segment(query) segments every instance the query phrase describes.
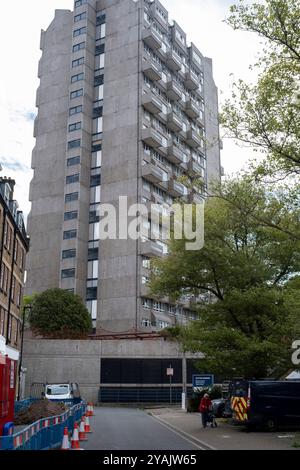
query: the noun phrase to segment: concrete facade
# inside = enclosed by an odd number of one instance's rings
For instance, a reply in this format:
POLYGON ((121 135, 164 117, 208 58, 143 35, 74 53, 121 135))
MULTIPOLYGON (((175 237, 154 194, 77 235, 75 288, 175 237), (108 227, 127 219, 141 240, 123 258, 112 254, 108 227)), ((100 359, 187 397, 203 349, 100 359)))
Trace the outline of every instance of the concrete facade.
POLYGON ((49 340, 25 339, 24 344, 24 352, 23 365, 27 369, 26 380, 26 396, 30 395, 30 386, 32 382, 55 383, 76 382, 79 384, 82 395, 86 400, 90 401, 97 402, 100 384, 101 368, 101 359, 110 358, 150 358, 182 359, 183 355, 181 350, 177 343, 160 340, 146 340, 147 345, 145 348, 145 341, 133 340, 76 341, 66 340, 57 341, 49 340))
MULTIPOLYGON (((112 204, 117 208, 118 196, 127 196, 129 206, 134 203, 157 203, 165 209, 179 198, 187 199, 190 190, 175 180, 182 175, 196 174, 204 187, 192 196, 200 201, 210 180, 221 178, 217 90, 213 80, 211 60, 204 57, 194 45, 188 46, 186 35, 177 23, 170 24, 167 11, 160 2, 144 0, 76 0, 73 11, 57 10, 53 22, 41 36, 42 56, 39 67, 40 86, 37 93, 38 114, 35 125, 36 144, 32 159, 34 174, 30 191, 32 207, 28 220, 28 228, 32 247, 28 260, 27 294, 55 287, 71 290, 79 294, 87 305, 92 317, 95 329, 101 332, 156 331, 176 323, 183 323, 194 317, 187 300, 174 304, 166 298, 159 302, 148 293, 149 259, 167 252, 164 240, 110 240, 99 240, 99 213, 104 204, 112 204)), ((150 218, 144 221, 151 227, 155 225, 150 218)))

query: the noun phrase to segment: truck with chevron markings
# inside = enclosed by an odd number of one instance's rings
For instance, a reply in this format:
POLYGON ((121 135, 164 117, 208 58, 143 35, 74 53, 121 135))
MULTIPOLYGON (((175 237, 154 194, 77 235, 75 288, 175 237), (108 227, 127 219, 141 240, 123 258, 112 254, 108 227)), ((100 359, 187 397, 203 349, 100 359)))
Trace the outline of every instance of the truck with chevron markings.
POLYGON ((245 425, 249 428, 259 427, 263 427, 268 430, 275 430, 277 427, 287 425, 300 426, 300 380, 286 380, 282 381, 272 380, 251 380, 239 379, 231 382, 229 388, 229 393, 233 420, 235 424, 245 425))

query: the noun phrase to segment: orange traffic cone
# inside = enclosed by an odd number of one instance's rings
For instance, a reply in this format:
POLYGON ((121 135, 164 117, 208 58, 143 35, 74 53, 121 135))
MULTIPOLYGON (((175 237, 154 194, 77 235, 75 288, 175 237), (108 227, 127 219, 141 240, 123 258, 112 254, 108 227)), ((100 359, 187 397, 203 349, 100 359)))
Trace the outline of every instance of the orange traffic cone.
POLYGON ((85 422, 84 418, 82 418, 79 429, 79 441, 86 441, 88 440, 86 436, 85 429, 85 422))
POLYGON ((89 433, 93 432, 91 430, 89 419, 89 417, 87 416, 84 417, 85 421, 85 433, 89 433))
POLYGON ((90 416, 94 416, 93 404, 92 403, 88 404, 90 405, 90 416))
POLYGON ((69 450, 70 448, 69 436, 68 432, 68 428, 66 427, 65 426, 64 431, 62 445, 61 450, 69 450))
POLYGON ((80 449, 79 442, 78 424, 76 423, 75 422, 74 429, 71 441, 71 449, 73 450, 83 450, 81 449, 80 449))

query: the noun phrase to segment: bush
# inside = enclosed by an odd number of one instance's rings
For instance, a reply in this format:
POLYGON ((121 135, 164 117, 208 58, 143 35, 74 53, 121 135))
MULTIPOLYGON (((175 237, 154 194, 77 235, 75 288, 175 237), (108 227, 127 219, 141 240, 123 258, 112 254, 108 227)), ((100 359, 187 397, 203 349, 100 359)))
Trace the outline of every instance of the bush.
POLYGON ((51 289, 35 296, 32 303, 32 309, 29 316, 30 325, 34 333, 53 339, 81 339, 86 337, 92 328, 91 316, 78 295, 59 289, 51 289))

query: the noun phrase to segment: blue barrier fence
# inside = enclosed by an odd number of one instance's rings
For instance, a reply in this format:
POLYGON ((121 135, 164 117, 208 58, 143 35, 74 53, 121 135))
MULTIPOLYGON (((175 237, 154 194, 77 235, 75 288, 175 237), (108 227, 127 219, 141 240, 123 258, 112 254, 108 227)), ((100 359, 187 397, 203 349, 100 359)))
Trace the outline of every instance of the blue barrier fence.
MULTIPOLYGON (((40 400, 42 398, 29 398, 24 400, 15 402, 14 411, 15 415, 21 411, 22 410, 27 408, 33 403, 40 400)), ((81 402, 81 398, 71 398, 69 399, 57 399, 55 400, 51 399, 50 401, 59 403, 63 403, 68 406, 71 407, 81 402)))
POLYGON ((59 448, 61 445, 63 437, 64 428, 67 427, 69 432, 72 432, 75 424, 79 422, 86 411, 86 405, 84 401, 75 405, 64 413, 60 415, 47 418, 38 421, 30 425, 23 430, 10 436, 0 437, 0 450, 47 450, 59 448))

